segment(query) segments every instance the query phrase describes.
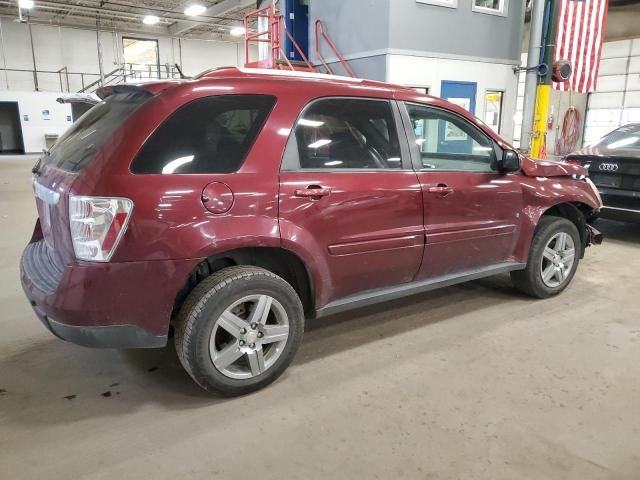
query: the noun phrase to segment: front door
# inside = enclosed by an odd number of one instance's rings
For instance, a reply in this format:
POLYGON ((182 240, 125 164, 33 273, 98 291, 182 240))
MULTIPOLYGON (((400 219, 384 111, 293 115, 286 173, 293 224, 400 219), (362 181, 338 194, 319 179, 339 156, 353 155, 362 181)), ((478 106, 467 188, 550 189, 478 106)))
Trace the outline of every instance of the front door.
POLYGON ((401 125, 391 103, 385 100, 342 98, 316 100, 304 110, 291 135, 286 151, 280 178, 279 214, 281 235, 285 247, 304 249, 306 257, 313 260, 321 285, 315 285, 318 309, 330 301, 359 292, 409 282, 415 277, 422 261, 424 238, 421 188, 411 166, 406 144, 401 145, 398 136, 401 125))
POLYGON ((515 174, 501 174, 496 171, 496 148, 492 140, 463 117, 443 109, 414 104, 406 104, 405 120, 410 126, 409 136, 413 150, 414 164, 423 190, 426 239, 425 253, 418 279, 461 273, 510 261, 515 241, 522 200, 521 187, 515 174))

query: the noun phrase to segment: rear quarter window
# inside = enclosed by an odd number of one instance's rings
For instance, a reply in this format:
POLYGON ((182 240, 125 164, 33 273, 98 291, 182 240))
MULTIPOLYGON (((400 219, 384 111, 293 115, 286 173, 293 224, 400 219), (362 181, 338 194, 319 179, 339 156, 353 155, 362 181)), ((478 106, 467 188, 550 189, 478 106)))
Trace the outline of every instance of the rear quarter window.
POLYGON ((131 165, 131 171, 135 174, 187 174, 230 173, 236 171, 242 164, 264 124, 276 101, 275 97, 264 95, 224 95, 197 99, 181 107, 162 123, 143 146, 131 165))

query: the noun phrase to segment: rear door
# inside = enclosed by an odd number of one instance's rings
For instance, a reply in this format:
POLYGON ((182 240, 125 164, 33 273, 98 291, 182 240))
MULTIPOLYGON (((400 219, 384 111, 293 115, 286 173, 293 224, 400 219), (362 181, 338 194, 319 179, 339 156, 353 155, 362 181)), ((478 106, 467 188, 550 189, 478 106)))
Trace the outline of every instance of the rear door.
POLYGON ((516 174, 501 174, 496 171, 496 147, 491 139, 464 118, 447 110, 415 104, 403 104, 403 111, 412 149, 414 163, 423 192, 426 239, 424 258, 418 277, 420 279, 459 273, 508 262, 514 246, 522 203, 521 185, 516 174))
POLYGON ((315 101, 305 108, 292 132, 285 154, 280 179, 279 217, 283 242, 302 246, 313 259, 323 281, 318 308, 332 300, 362 291, 390 286, 411 281, 418 271, 423 253, 424 237, 421 189, 410 163, 406 142, 400 142, 398 132, 404 133, 398 118, 394 113, 395 104, 385 100, 346 98, 327 98, 315 101))

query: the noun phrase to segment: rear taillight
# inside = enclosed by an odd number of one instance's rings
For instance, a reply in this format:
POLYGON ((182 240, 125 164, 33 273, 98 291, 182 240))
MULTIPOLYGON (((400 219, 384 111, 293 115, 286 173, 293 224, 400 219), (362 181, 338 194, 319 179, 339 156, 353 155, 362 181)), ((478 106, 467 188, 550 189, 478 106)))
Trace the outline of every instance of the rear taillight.
POLYGON ((70 195, 69 200, 69 208, 70 230, 75 254, 77 259, 91 261, 108 262, 112 256, 127 227, 133 207, 133 202, 125 198, 95 197, 77 196, 70 195))

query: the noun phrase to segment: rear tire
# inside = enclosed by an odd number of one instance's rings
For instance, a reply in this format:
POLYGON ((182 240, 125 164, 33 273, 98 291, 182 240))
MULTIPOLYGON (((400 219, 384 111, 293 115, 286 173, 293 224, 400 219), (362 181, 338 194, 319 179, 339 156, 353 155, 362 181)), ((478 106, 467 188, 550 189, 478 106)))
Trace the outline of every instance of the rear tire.
POLYGON ((567 219, 553 216, 543 216, 540 220, 533 237, 526 269, 511 272, 511 278, 515 287, 524 293, 537 298, 547 298, 559 294, 570 284, 578 266, 582 246, 580 236, 575 225, 567 219))
POLYGON ((302 305, 296 291, 282 278, 262 268, 247 266, 233 266, 215 273, 201 282, 187 297, 179 312, 174 337, 177 354, 184 368, 203 389, 220 396, 234 396, 246 394, 262 388, 276 380, 290 364, 302 340, 304 328, 304 314, 302 305))

